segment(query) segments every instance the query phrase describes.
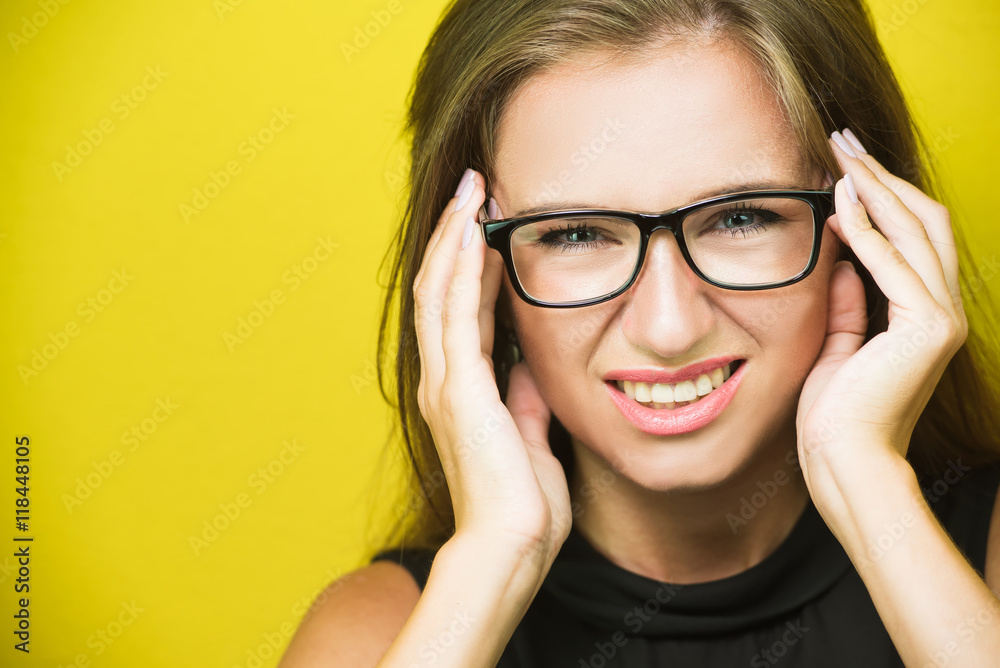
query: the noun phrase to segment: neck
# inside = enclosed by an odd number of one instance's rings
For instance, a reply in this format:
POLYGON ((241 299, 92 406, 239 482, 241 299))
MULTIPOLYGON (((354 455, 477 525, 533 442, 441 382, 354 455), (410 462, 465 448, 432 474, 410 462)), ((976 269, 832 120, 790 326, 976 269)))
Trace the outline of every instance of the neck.
POLYGON ((794 436, 791 444, 774 444, 768 451, 762 452, 740 473, 712 488, 693 491, 656 491, 642 487, 618 472, 574 438, 575 461, 569 483, 574 512, 574 526, 597 550, 616 564, 630 571, 663 582, 687 584, 717 580, 737 574, 759 563, 774 551, 789 534, 808 502, 808 491, 801 474, 784 459, 794 445, 794 436))

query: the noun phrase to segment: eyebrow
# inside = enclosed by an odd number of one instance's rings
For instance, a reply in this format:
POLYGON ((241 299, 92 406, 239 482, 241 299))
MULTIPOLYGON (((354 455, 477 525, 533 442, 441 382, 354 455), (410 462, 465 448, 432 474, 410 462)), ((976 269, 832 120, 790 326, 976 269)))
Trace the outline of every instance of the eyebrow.
MULTIPOLYGON (((697 202, 702 200, 725 195, 760 190, 804 190, 809 188, 800 184, 779 183, 766 181, 761 181, 736 184, 720 188, 709 189, 698 194, 691 202, 697 202)), ((523 209, 508 217, 515 218, 554 211, 581 209, 609 209, 609 207, 596 206, 592 204, 564 201, 558 202, 549 202, 523 209)))

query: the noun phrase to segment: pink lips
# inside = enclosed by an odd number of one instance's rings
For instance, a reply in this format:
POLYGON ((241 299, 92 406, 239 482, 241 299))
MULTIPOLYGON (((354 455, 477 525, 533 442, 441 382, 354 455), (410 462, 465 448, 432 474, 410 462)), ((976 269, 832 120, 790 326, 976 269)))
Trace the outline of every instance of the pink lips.
MULTIPOLYGON (((658 435, 673 435, 687 433, 705 426, 717 417, 729 403, 737 390, 747 365, 745 360, 729 378, 720 386, 694 403, 676 409, 657 409, 646 407, 629 398, 618 388, 613 379, 608 378, 605 384, 613 401, 625 417, 643 432, 658 435)), ((629 379, 641 382, 650 382, 630 375, 629 379)), ((721 366, 727 362, 722 363, 704 370, 702 372, 721 366)), ((659 380, 651 382, 672 382, 659 380)))
POLYGON ((740 359, 734 356, 726 356, 708 359, 684 368, 676 372, 671 372, 660 370, 638 369, 629 369, 617 370, 607 373, 604 377, 604 381, 629 380, 634 382, 659 383, 675 384, 687 380, 694 380, 699 376, 710 372, 725 365, 740 359))

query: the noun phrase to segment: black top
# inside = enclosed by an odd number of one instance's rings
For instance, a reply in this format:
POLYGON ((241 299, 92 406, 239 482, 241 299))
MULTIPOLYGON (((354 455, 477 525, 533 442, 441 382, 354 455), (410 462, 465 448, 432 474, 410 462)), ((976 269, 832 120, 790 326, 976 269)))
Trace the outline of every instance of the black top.
MULTIPOLYGON (((773 553, 752 568, 722 580, 686 585, 663 583, 623 569, 603 556, 573 527, 539 590, 497 664, 498 668, 724 667, 735 666, 795 668, 846 667, 873 668, 904 666, 859 575, 810 500, 788 536, 773 553)), ((984 571, 988 530, 1000 478, 1000 465, 970 470, 958 461, 936 481, 920 481, 925 497, 941 523, 980 574, 984 571)), ((371 560, 390 559, 405 566, 423 589, 435 552, 397 549, 380 552, 371 560)), ((891 526, 880 543, 888 548, 893 537, 891 526)))

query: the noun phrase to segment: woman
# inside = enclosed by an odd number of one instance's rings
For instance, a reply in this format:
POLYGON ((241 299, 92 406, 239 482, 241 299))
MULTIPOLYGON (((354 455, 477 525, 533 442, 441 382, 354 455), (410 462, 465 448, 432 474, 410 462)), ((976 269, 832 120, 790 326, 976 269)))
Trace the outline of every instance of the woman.
POLYGON ((412 192, 398 243, 380 346, 395 353, 398 406, 416 481, 405 537, 367 566, 335 583, 300 629, 282 665, 477 666, 845 666, 994 666, 1000 655, 1000 502, 994 366, 964 314, 984 293, 918 151, 919 139, 864 8, 855 0, 722 2, 686 0, 458 0, 446 13, 423 57, 411 102, 412 192), (387 324, 398 293, 398 351, 389 350, 387 324))

